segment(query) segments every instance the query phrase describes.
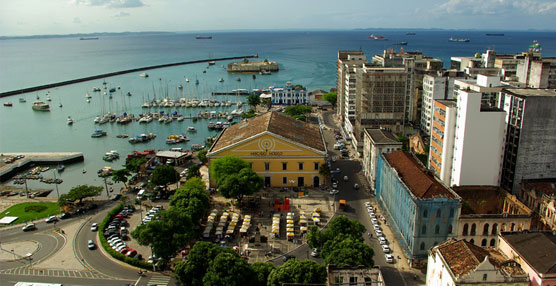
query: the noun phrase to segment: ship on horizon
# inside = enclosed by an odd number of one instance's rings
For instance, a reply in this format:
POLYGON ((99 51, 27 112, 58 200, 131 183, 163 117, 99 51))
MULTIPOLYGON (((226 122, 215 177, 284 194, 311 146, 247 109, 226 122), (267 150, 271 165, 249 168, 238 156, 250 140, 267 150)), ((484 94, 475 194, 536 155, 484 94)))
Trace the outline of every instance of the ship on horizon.
POLYGON ((100 38, 96 37, 82 37, 78 40, 97 40, 100 38))
POLYGON ((197 34, 195 38, 198 39, 212 39, 212 36, 204 36, 197 34))

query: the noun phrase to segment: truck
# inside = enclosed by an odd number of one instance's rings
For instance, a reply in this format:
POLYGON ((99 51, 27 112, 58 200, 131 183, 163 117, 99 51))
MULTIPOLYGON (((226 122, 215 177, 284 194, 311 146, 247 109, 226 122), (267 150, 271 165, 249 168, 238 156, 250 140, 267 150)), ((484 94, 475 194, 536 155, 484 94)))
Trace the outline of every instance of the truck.
POLYGON ((339 208, 343 210, 344 209, 346 208, 346 204, 347 206, 346 200, 339 200, 339 208))

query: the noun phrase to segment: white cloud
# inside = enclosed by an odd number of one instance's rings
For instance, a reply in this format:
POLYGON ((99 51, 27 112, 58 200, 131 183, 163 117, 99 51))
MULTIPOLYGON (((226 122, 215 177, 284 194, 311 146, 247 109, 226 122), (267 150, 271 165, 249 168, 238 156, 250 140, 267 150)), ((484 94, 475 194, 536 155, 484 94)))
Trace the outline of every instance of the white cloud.
POLYGON ((545 14, 556 14, 556 2, 543 0, 448 0, 448 1, 438 6, 434 11, 437 12, 451 14, 462 14, 485 15, 502 15, 514 12, 517 13, 524 13, 532 15, 545 14))
POLYGON ((114 15, 113 17, 123 17, 130 16, 130 13, 124 12, 125 11, 120 11, 119 13, 114 15))
POLYGON ((78 24, 82 23, 81 22, 80 18, 76 17, 73 18, 73 23, 78 24))
POLYGON ((142 7, 146 5, 141 1, 143 0, 74 0, 75 5, 76 4, 82 4, 88 6, 101 6, 111 8, 131 8, 142 7))

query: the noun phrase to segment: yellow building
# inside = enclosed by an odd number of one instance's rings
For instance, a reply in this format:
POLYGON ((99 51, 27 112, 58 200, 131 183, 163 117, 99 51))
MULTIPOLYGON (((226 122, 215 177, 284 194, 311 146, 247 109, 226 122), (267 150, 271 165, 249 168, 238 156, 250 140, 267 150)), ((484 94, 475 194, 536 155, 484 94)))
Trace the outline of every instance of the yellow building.
MULTIPOLYGON (((327 151, 322 132, 316 125, 297 120, 280 112, 269 112, 238 123, 224 130, 210 149, 207 155, 210 165, 212 161, 224 156, 238 156, 250 163, 253 170, 265 179, 265 186, 278 187, 311 186, 318 187, 323 183, 323 177, 319 173, 320 166, 326 162, 327 151)), ((214 187, 215 182, 211 179, 211 186, 214 187)))

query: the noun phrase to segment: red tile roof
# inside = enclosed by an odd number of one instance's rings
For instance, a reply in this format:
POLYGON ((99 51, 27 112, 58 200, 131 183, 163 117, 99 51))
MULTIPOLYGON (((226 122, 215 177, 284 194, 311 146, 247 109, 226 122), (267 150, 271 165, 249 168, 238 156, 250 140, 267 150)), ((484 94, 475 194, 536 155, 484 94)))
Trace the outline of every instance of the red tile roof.
POLYGON ((403 151, 398 151, 383 155, 388 162, 397 172, 400 178, 408 187, 415 196, 419 198, 426 199, 442 197, 454 199, 458 198, 458 196, 441 184, 429 173, 425 172, 425 168, 420 165, 415 159, 403 151))

